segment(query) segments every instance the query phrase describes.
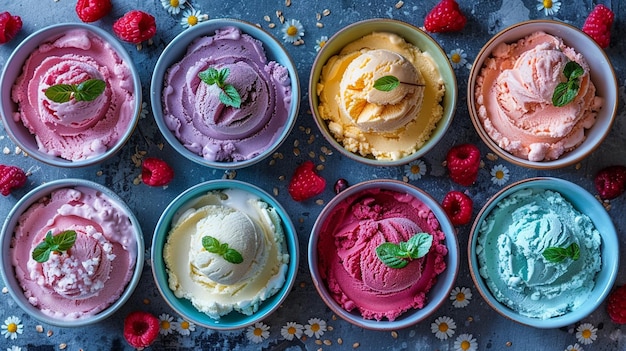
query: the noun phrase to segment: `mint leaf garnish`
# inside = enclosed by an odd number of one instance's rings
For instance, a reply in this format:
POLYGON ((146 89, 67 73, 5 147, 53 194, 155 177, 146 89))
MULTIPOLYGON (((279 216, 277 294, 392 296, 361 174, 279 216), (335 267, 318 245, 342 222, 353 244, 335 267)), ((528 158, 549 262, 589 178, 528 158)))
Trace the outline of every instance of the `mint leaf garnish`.
POLYGON ((43 241, 34 248, 32 254, 32 258, 36 261, 40 263, 46 262, 52 252, 60 252, 69 250, 75 244, 77 233, 72 230, 67 230, 53 236, 52 231, 48 231, 43 241))
POLYGON ((224 68, 218 71, 214 68, 208 68, 208 69, 199 73, 198 76, 203 82, 209 85, 217 85, 221 91, 219 96, 220 102, 227 106, 231 106, 235 108, 240 108, 241 104, 241 97, 235 87, 230 84, 226 84, 225 81, 231 71, 227 68, 224 68))
POLYGON ((405 267, 411 260, 420 258, 426 255, 432 245, 432 236, 427 233, 417 233, 406 242, 401 242, 397 244, 386 242, 379 245, 376 249, 376 255, 384 264, 391 268, 395 268, 399 269, 405 267))
POLYGON ((563 74, 566 78, 568 82, 562 82, 557 85, 553 93, 552 100, 553 105, 557 107, 563 106, 574 100, 578 93, 580 87, 579 84, 579 79, 584 73, 584 69, 579 64, 574 61, 570 61, 563 67, 563 74))
POLYGON ((378 90, 382 91, 387 92, 391 91, 396 88, 400 85, 400 82, 398 78, 394 76, 388 75, 380 78, 375 81, 373 87, 378 90))
POLYGON ((243 258, 241 254, 237 250, 230 248, 227 243, 220 243, 219 240, 211 236, 203 236, 202 239, 202 245, 205 250, 209 252, 214 253, 222 257, 227 261, 234 264, 238 264, 243 262, 243 258))
POLYGON ((579 244, 573 243, 566 247, 549 247, 544 250, 542 254, 545 259, 549 262, 558 263, 570 257, 573 260, 578 260, 580 256, 580 249, 579 244))
POLYGON ((100 95, 103 93, 106 87, 106 83, 102 80, 98 79, 90 79, 78 84, 59 84, 50 86, 44 91, 47 98, 55 102, 60 103, 68 102, 73 96, 76 101, 93 101, 100 95))

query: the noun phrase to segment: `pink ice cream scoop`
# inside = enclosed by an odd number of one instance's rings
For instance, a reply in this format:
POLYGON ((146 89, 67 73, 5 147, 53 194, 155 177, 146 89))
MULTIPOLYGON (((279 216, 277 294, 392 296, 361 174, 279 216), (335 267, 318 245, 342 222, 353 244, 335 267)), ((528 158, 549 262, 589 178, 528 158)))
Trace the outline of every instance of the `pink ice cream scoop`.
POLYGON ((335 301, 348 311, 357 309, 365 319, 381 320, 385 318, 392 321, 408 310, 421 308, 427 303, 428 293, 437 280, 437 276, 446 269, 445 257, 448 251, 444 243, 445 235, 441 230, 439 223, 430 209, 419 200, 408 194, 387 190, 373 189, 352 195, 337 205, 322 227, 318 244, 319 271, 335 301), (392 268, 384 264, 376 254, 376 248, 383 242, 398 243, 407 241, 414 235, 423 232, 430 234, 433 238, 433 244, 425 257, 412 260, 403 268, 392 268))
POLYGON ((210 161, 227 162, 248 160, 263 152, 280 137, 282 127, 286 124, 291 103, 291 82, 287 68, 273 61, 268 61, 261 42, 233 27, 226 27, 216 31, 214 35, 201 37, 192 42, 183 58, 169 68, 166 74, 162 98, 164 109, 164 119, 167 126, 187 149, 210 161), (239 108, 228 106, 221 102, 219 97, 222 90, 215 85, 210 85, 199 79, 198 74, 212 67, 219 71, 228 69, 229 73, 224 83, 232 85, 241 97, 241 104, 239 108))

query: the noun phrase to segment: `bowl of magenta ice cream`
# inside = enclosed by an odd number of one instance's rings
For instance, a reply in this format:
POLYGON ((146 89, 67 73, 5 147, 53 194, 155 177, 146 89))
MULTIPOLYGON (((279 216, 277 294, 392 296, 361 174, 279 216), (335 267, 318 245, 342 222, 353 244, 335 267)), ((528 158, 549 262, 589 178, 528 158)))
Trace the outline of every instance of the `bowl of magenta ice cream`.
POLYGON ((595 150, 609 133, 617 112, 618 94, 616 77, 610 61, 604 51, 595 41, 580 30, 566 23, 549 20, 532 20, 513 25, 498 33, 484 45, 477 56, 472 68, 468 85, 467 104, 473 124, 481 138, 495 153, 512 163, 530 168, 541 169, 556 169, 579 162, 595 150))
POLYGON ((151 101, 154 115, 159 129, 172 147, 182 155, 199 164, 222 169, 243 168, 258 162, 270 155, 277 149, 291 131, 298 113, 300 89, 295 65, 282 45, 266 31, 252 24, 234 19, 214 19, 202 23, 181 33, 170 42, 158 59, 151 82, 151 101))
POLYGON ((309 267, 315 287, 323 300, 335 314, 354 325, 373 330, 395 330, 413 325, 430 316, 448 299, 459 269, 458 244, 453 226, 442 208, 432 197, 422 190, 409 184, 393 180, 372 180, 354 185, 341 192, 326 205, 313 226, 309 242, 309 267))
POLYGON ((370 19, 347 25, 330 38, 317 55, 311 70, 309 80, 309 104, 316 123, 325 139, 344 156, 368 165, 381 166, 395 166, 405 164, 422 157, 442 139, 451 123, 456 109, 457 89, 455 74, 445 53, 435 40, 422 30, 402 21, 387 19, 370 19))
POLYGON ((144 244, 140 224, 132 212, 119 197, 106 187, 90 181, 78 179, 65 179, 48 182, 35 188, 18 201, 6 218, 3 225, 0 240, 3 257, 0 271, 10 293, 19 307, 38 320, 61 327, 78 327, 102 321, 117 311, 130 297, 139 281, 143 266, 144 244))
POLYGON ((9 136, 25 153, 42 162, 61 167, 78 167, 91 165, 104 161, 119 151, 130 137, 139 119, 142 96, 140 79, 131 59, 125 49, 111 34, 95 26, 79 23, 56 24, 36 31, 19 44, 7 61, 2 72, 0 99, 2 106, 0 110, 4 126, 9 136))
POLYGON ((189 188, 174 199, 163 212, 156 226, 152 247, 152 263, 153 275, 160 293, 168 304, 178 313, 193 322, 211 329, 222 330, 239 329, 253 324, 267 317, 280 307, 293 286, 297 272, 299 259, 297 233, 286 211, 273 197, 254 185, 234 180, 212 180, 189 188))
POLYGON ((539 328, 557 328, 574 324, 588 316, 600 306, 609 293, 615 281, 619 265, 619 242, 616 230, 610 217, 601 203, 582 187, 569 181, 557 178, 541 177, 523 180, 509 185, 489 199, 477 216, 470 232, 468 251, 470 273, 479 293, 492 308, 503 316, 519 323, 539 328))

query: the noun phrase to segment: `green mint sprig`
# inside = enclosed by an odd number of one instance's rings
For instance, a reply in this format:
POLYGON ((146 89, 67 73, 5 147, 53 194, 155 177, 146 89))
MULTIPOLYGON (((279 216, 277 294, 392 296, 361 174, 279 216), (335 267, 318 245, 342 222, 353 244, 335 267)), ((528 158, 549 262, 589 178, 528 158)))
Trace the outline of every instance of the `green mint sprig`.
POLYGON ((48 87, 45 91, 45 96, 49 99, 55 102, 60 103, 68 102, 73 96, 76 101, 93 101, 100 95, 103 93, 106 87, 106 83, 102 80, 98 79, 90 79, 78 84, 59 84, 48 87))
POLYGON ((32 254, 32 258, 36 261, 40 263, 46 262, 49 258, 52 252, 60 252, 69 250, 75 244, 77 233, 72 230, 68 230, 52 236, 52 231, 48 231, 43 241, 34 248, 32 254))
POLYGON ((553 93, 552 100, 553 105, 557 107, 561 107, 574 100, 577 95, 580 88, 579 84, 580 78, 584 73, 584 69, 577 63, 573 61, 570 61, 564 66, 563 73, 567 80, 567 82, 562 82, 557 85, 553 93))
POLYGON ((243 262, 243 258, 241 254, 237 250, 230 248, 227 243, 220 243, 219 240, 211 236, 204 236, 202 239, 202 247, 209 252, 217 254, 224 258, 227 261, 234 264, 238 264, 243 262))
POLYGON ((388 75, 379 78, 375 81, 373 87, 377 90, 387 92, 391 91, 397 88, 401 84, 406 84, 416 86, 423 86, 425 85, 405 82, 401 82, 398 78, 392 75, 388 75))
POLYGON ((397 244, 386 242, 379 245, 376 249, 376 255, 383 263, 389 267, 399 269, 405 267, 409 262, 411 260, 420 258, 426 255, 432 246, 433 237, 426 233, 417 233, 406 242, 401 242, 397 244))
POLYGON ((221 103, 227 106, 231 106, 235 108, 240 108, 241 104, 241 97, 235 87, 230 84, 226 84, 225 81, 231 71, 227 68, 224 68, 218 71, 214 68, 208 68, 208 69, 199 73, 198 76, 203 82, 209 85, 217 85, 221 90, 219 97, 221 103))
POLYGON ((558 263, 570 257, 573 260, 578 260, 580 256, 580 249, 579 244, 573 243, 566 247, 549 247, 544 250, 542 254, 545 259, 550 262, 554 263, 558 263))

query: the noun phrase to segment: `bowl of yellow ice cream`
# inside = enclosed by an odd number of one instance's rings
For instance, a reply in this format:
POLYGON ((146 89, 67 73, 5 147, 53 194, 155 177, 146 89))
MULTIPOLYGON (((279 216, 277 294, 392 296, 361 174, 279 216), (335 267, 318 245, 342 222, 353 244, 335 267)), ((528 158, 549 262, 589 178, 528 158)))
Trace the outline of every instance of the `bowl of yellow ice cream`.
POLYGON ((434 39, 418 28, 400 21, 387 19, 369 19, 346 26, 329 39, 319 52, 311 70, 309 82, 309 103, 316 123, 326 140, 343 155, 369 165, 380 166, 395 166, 405 164, 422 157, 440 141, 452 122, 457 99, 457 87, 455 75, 446 54, 434 39))
POLYGON ((159 291, 165 300, 178 314, 195 323, 211 329, 222 330, 239 329, 253 324, 265 318, 276 310, 287 296, 295 281, 299 257, 296 231, 287 213, 275 199, 260 188, 244 182, 232 180, 212 180, 189 188, 173 200, 163 212, 156 226, 151 252, 153 275, 159 291))

